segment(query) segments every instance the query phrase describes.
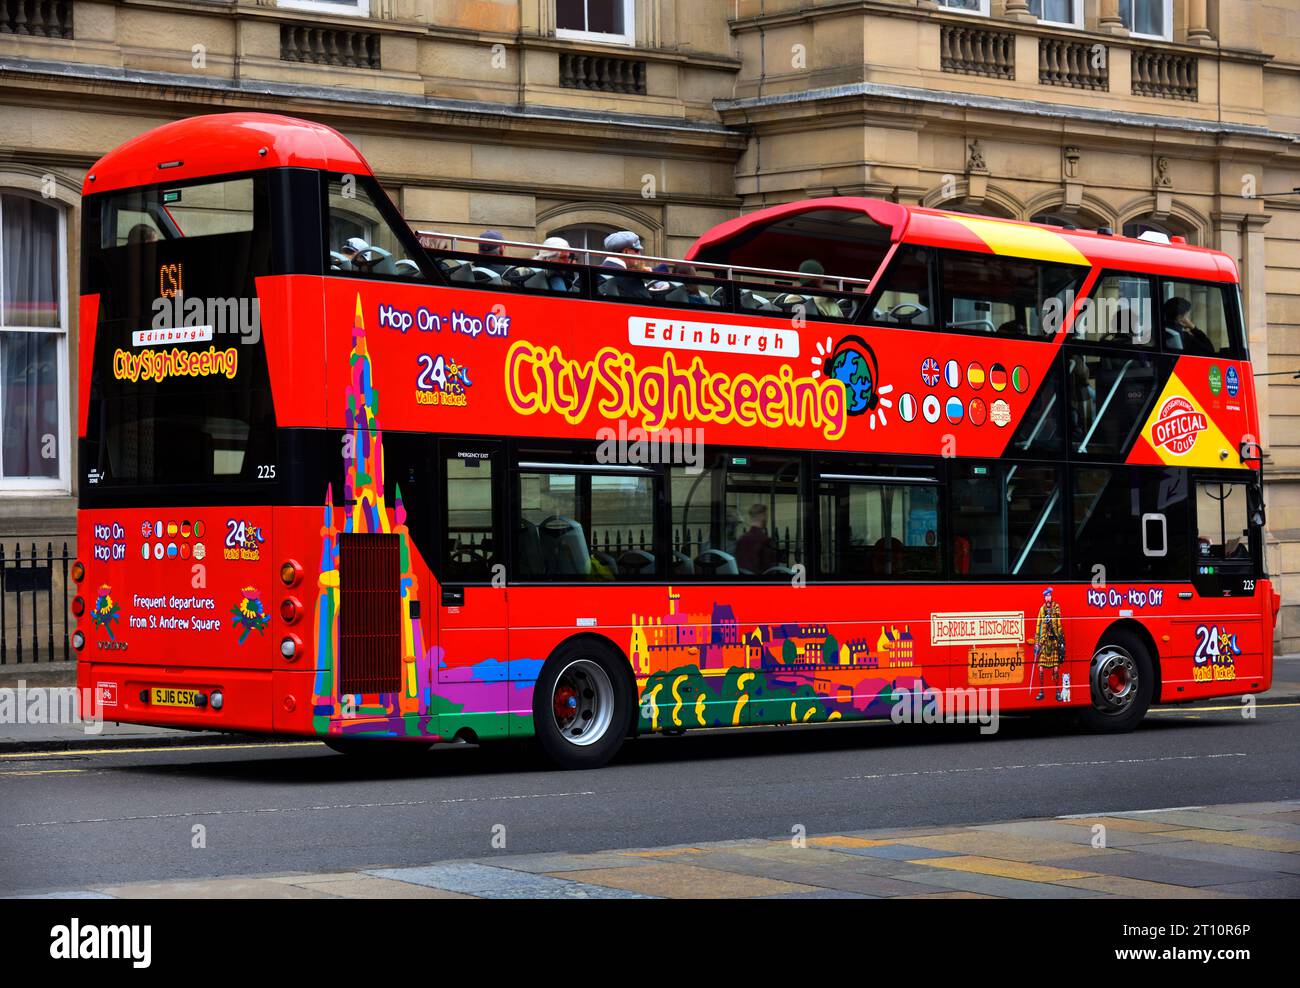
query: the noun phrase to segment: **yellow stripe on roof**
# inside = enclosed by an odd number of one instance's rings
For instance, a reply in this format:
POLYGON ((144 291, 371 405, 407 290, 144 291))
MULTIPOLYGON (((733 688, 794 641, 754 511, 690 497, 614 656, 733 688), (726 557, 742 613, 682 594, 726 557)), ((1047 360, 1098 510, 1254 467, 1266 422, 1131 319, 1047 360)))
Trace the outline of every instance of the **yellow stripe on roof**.
POLYGON ((950 217, 964 225, 983 241, 996 254, 1069 264, 1091 266, 1090 262, 1077 248, 1061 235, 1050 230, 1034 226, 999 222, 964 216, 950 217))

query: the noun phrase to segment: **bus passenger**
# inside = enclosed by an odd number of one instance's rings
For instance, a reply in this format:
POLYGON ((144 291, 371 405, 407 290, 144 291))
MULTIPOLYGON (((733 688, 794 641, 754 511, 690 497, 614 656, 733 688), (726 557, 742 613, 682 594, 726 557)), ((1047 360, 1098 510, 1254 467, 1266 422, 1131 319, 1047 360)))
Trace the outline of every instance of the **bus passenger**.
POLYGON ((1196 326, 1190 315, 1192 307, 1191 302, 1181 296, 1175 296, 1166 300, 1163 307, 1163 316, 1165 345, 1168 350, 1211 356, 1217 354, 1218 349, 1206 334, 1196 326))
MULTIPOLYGON (((630 272, 640 272, 646 270, 645 262, 640 259, 644 249, 638 235, 634 231, 623 230, 608 235, 604 242, 604 250, 615 256, 606 257, 602 263, 601 267, 620 268, 630 272)), ((614 274, 610 280, 615 290, 613 294, 622 297, 649 299, 650 294, 643 280, 630 274, 614 274)))
POLYGON ((767 530, 768 514, 768 507, 761 503, 754 503, 749 510, 750 528, 738 539, 735 549, 736 560, 742 571, 752 574, 761 574, 780 562, 779 552, 767 530))
MULTIPOLYGON (((805 298, 813 303, 819 314, 829 317, 839 319, 844 318, 844 313, 836 300, 823 295, 816 295, 805 298)), ((815 259, 806 259, 799 266, 799 273, 819 276, 825 273, 824 266, 815 259)), ((810 277, 802 280, 801 285, 816 290, 825 290, 831 287, 822 277, 810 277)), ((787 296, 792 299, 797 296, 787 296)))
MULTIPOLYGON (((534 260, 547 261, 552 263, 573 264, 573 254, 571 246, 564 237, 552 236, 543 241, 542 248, 534 256, 534 260)), ((567 292, 572 290, 573 279, 577 275, 563 273, 552 268, 546 269, 548 283, 550 290, 558 292, 567 292)))
MULTIPOLYGON (((479 239, 478 254, 490 257, 504 257, 504 246, 500 243, 493 243, 489 241, 501 241, 505 239, 502 233, 493 229, 488 229, 480 232, 479 239)), ((489 269, 500 275, 505 273, 513 265, 496 263, 479 262, 477 266, 489 269)))

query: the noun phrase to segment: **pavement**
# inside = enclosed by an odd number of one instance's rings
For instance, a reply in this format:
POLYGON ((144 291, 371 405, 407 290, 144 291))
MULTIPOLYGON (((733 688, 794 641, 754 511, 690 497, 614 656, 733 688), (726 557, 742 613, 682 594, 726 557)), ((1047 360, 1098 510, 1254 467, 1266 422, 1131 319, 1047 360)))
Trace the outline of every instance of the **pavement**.
MULTIPOLYGON (((186 731, 157 727, 107 722, 93 724, 64 721, 56 723, 13 723, 11 717, 4 716, 0 706, 0 751, 93 748, 106 744, 151 745, 163 746, 191 744, 198 740, 211 744, 244 744, 259 738, 246 734, 186 731)), ((29 695, 39 691, 46 695, 42 702, 45 709, 58 709, 61 701, 64 709, 74 709, 70 704, 75 687, 62 684, 70 669, 75 682, 75 663, 55 663, 47 665, 61 667, 51 675, 30 672, 43 667, 32 665, 22 672, 23 667, 0 666, 0 691, 25 684, 29 695)), ((1260 702, 1300 699, 1300 653, 1275 658, 1274 684, 1268 692, 1257 695, 1260 702)))
POLYGON ((505 854, 407 867, 239 876, 87 886, 27 898, 215 898, 478 899, 779 898, 1059 899, 1063 898, 1228 899, 1294 898, 1300 895, 1300 799, 1022 820, 971 826, 891 828, 824 835, 721 841, 584 853, 505 854))
POLYGON ((1155 709, 1133 734, 1093 737, 1030 718, 1004 719, 997 734, 985 736, 974 725, 895 725, 887 722, 701 733, 637 739, 599 771, 558 772, 508 746, 454 747, 398 762, 341 757, 314 741, 134 745, 0 752, 0 895, 469 895, 803 896, 972 894, 997 896, 1300 895, 1296 865, 1300 836, 1300 700, 1263 701, 1249 711, 1232 701, 1155 709))

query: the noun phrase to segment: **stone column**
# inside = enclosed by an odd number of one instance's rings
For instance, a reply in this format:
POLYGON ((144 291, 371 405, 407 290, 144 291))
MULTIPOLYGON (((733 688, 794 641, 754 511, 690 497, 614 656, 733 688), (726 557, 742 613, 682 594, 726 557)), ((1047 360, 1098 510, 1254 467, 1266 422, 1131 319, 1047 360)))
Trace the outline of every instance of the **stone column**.
POLYGON ((1191 44, 1212 44, 1214 39, 1208 27, 1207 0, 1188 0, 1187 7, 1187 41, 1191 44))
POLYGON ((1027 0, 1004 0, 1004 18, 1012 20, 1029 23, 1037 23, 1037 18, 1029 8, 1027 0))
POLYGON ((1104 33, 1123 35, 1129 33, 1120 15, 1119 0, 1101 0, 1098 29, 1104 33))

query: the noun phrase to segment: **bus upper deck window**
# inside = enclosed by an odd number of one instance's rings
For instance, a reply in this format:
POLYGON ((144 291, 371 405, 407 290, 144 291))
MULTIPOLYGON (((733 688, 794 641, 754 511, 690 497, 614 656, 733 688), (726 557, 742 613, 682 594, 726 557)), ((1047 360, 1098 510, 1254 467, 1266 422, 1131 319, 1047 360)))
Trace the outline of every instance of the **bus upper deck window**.
POLYGON ((1228 314, 1236 310, 1229 304, 1224 286, 1185 281, 1165 280, 1162 285, 1162 296, 1159 310, 1162 344, 1166 352, 1200 356, 1231 356, 1236 349, 1233 333, 1228 314))
POLYGON ((417 251, 413 237, 403 234, 395 224, 400 221, 389 216, 369 182, 354 176, 331 177, 328 186, 328 206, 327 269, 330 273, 418 280, 427 280, 416 257, 417 251))

